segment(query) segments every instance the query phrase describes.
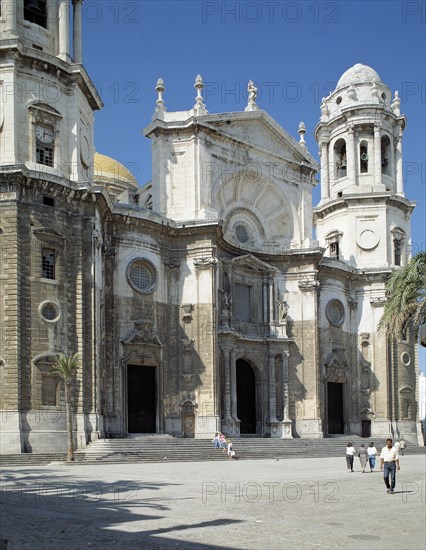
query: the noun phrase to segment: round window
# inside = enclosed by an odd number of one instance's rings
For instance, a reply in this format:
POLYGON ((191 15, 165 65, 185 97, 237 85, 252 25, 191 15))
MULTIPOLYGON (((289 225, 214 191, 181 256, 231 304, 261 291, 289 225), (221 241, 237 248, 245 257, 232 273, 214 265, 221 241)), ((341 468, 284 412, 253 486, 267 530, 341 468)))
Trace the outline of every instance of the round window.
POLYGON ((328 319, 331 324, 335 326, 339 326, 343 324, 344 318, 344 308, 342 303, 338 300, 331 300, 326 307, 326 314, 328 319))
POLYGON ((237 238, 241 243, 245 243, 249 240, 249 236, 247 230, 245 226, 241 224, 240 224, 236 226, 235 231, 237 238))
POLYGON ((401 360, 404 365, 405 366, 409 366, 411 362, 411 357, 410 353, 409 353, 405 351, 401 355, 401 360))
POLYGON ((40 304, 39 308, 39 312, 43 320, 53 322, 57 321, 59 317, 59 308, 57 304, 53 302, 47 301, 40 304))
POLYGON ((339 96, 336 100, 336 104, 339 105, 340 105, 340 104, 342 101, 342 97, 339 96))
POLYGON ((152 263, 147 260, 138 259, 133 261, 128 268, 128 279, 132 287, 136 290, 143 293, 149 293, 154 291, 156 282, 156 273, 155 268, 152 263))

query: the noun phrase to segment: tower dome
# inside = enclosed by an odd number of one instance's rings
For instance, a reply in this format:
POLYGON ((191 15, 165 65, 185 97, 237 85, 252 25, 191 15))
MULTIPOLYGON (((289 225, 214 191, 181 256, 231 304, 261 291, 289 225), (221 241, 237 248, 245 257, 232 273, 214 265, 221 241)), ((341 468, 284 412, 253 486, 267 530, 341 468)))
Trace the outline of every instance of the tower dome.
POLYGON ((338 82, 336 88, 337 89, 353 84, 363 83, 368 82, 375 82, 379 83, 382 82, 380 77, 376 71, 369 66, 358 63, 353 66, 343 73, 338 82))
POLYGON ((139 187, 138 182, 131 172, 123 164, 112 158, 102 154, 95 152, 94 157, 94 180, 96 184, 104 186, 113 198, 114 200, 124 191, 131 189, 136 189, 139 187))

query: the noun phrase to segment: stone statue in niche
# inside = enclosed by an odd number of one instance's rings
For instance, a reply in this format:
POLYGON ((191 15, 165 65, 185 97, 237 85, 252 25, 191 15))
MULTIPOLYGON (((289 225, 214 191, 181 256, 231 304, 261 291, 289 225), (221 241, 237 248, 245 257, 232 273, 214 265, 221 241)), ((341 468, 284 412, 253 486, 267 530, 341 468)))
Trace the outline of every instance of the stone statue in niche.
POLYGON ((229 293, 225 292, 223 294, 223 312, 224 314, 229 312, 230 306, 231 301, 229 293))
POLYGON ((287 323, 288 317, 289 306, 287 302, 283 300, 284 301, 278 301, 279 313, 279 322, 285 324, 287 323))
POLYGON ((286 338, 287 336, 288 314, 289 307, 288 303, 284 300, 277 301, 278 307, 278 322, 280 327, 279 329, 281 337, 286 338))

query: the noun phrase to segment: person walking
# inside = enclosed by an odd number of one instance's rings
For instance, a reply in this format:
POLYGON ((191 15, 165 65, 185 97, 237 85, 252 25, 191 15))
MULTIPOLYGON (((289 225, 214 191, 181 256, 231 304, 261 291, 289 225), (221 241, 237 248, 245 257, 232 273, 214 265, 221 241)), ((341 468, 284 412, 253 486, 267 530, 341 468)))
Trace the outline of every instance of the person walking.
POLYGON ((401 469, 400 468, 398 451, 397 447, 393 446, 393 442, 391 438, 386 439, 386 446, 382 449, 380 457, 381 461, 380 469, 384 471, 384 481, 387 488, 387 494, 393 494, 395 489, 396 481, 396 471, 401 469), (391 479, 389 483, 389 475, 391 479))
POLYGON ((346 461, 348 469, 348 472, 353 472, 353 466, 355 449, 352 444, 353 443, 349 442, 346 449, 346 461))
POLYGON ((362 443, 358 453, 359 461, 360 459, 361 469, 362 473, 365 473, 365 469, 367 464, 368 458, 368 453, 364 443, 362 443))
POLYGON ((374 472, 373 471, 375 467, 376 460, 376 456, 378 453, 376 447, 375 447, 373 442, 370 442, 367 450, 368 452, 368 457, 370 469, 370 472, 374 472))

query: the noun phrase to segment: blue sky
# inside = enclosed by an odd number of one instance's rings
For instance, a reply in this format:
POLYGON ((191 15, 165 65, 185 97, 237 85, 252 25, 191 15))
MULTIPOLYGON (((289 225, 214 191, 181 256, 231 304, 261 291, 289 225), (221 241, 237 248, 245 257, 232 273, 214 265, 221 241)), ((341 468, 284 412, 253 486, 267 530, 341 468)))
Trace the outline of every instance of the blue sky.
MULTIPOLYGON (((187 110, 195 104, 194 80, 199 72, 203 77, 205 102, 210 113, 244 110, 247 101, 246 90, 248 80, 253 79, 259 90, 258 105, 265 110, 297 140, 298 123, 303 120, 307 128, 306 140, 310 151, 318 159, 318 147, 313 138, 313 131, 319 119, 321 98, 329 93, 343 72, 358 62, 372 66, 392 91, 399 90, 402 111, 408 117, 403 146, 406 197, 417 203, 412 219, 413 252, 426 249, 426 163, 425 159, 426 113, 425 2, 375 1, 317 1, 281 2, 277 0, 240 2, 192 1, 86 1, 83 5, 84 31, 84 63, 106 106, 96 115, 95 144, 98 152, 111 156, 129 167, 142 185, 151 178, 150 142, 140 132, 150 122, 156 101, 155 84, 160 76, 165 82, 165 103, 168 111, 187 110)), ((420 358, 424 369, 426 353, 423 348, 420 358)), ((319 200, 319 185, 314 193, 314 204, 319 200)))

